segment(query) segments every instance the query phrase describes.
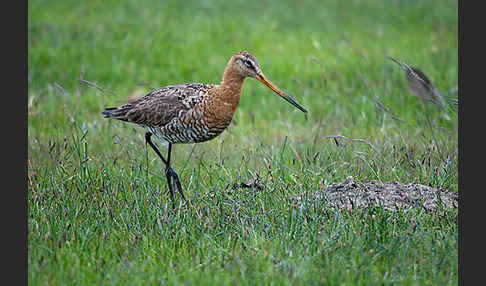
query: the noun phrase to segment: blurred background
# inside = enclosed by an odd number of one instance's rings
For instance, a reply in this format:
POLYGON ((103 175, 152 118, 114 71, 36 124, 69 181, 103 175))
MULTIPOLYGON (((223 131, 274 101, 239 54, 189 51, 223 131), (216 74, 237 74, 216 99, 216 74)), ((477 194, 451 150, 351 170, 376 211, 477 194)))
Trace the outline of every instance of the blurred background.
MULTIPOLYGON (((91 135, 98 138, 91 143, 96 152, 105 152, 104 146, 114 134, 124 139, 130 134, 122 130, 133 127, 102 120, 100 113, 104 108, 121 104, 129 97, 144 95, 153 89, 173 84, 192 82, 219 83, 227 61, 236 51, 247 50, 256 56, 268 78, 283 90, 292 95, 311 112, 305 117, 255 80, 248 79, 243 88, 243 96, 233 121, 239 128, 232 128, 222 140, 256 142, 279 145, 287 135, 292 140, 305 140, 314 144, 331 143, 329 139, 315 140, 316 136, 343 135, 349 138, 362 138, 375 145, 411 144, 423 149, 431 146, 429 139, 439 144, 436 133, 447 136, 452 155, 457 146, 457 112, 446 112, 430 103, 426 104, 408 88, 404 71, 387 56, 420 69, 443 96, 457 97, 458 63, 458 13, 456 1, 415 1, 411 0, 373 1, 156 1, 28 1, 28 68, 29 152, 35 137, 40 142, 60 140, 72 132, 73 122, 82 127, 91 126, 91 135)), ((143 137, 136 141, 127 141, 136 145, 143 142, 143 137)), ((441 160, 447 163, 447 156, 443 154, 441 160)))

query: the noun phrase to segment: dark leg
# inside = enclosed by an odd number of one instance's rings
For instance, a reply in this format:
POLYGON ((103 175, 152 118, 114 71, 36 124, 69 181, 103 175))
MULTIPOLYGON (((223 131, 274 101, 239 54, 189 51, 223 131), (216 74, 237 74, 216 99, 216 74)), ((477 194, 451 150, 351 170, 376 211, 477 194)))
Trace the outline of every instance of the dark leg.
POLYGON ((171 177, 173 179, 173 183, 175 183, 177 187, 177 189, 184 201, 186 201, 185 197, 183 193, 181 184, 179 178, 178 174, 170 167, 170 162, 172 145, 173 144, 169 143, 168 148, 168 152, 166 168, 166 174, 167 178, 171 177))
POLYGON ((179 192, 184 200, 186 200, 183 194, 182 187, 179 178, 177 174, 170 166, 170 159, 172 143, 169 143, 168 152, 168 158, 166 161, 164 158, 161 154, 158 148, 151 140, 152 133, 148 132, 145 135, 146 141, 152 148, 157 154, 159 156, 166 166, 166 176, 170 194, 173 206, 174 209, 175 207, 174 194, 174 183, 175 183, 179 192))

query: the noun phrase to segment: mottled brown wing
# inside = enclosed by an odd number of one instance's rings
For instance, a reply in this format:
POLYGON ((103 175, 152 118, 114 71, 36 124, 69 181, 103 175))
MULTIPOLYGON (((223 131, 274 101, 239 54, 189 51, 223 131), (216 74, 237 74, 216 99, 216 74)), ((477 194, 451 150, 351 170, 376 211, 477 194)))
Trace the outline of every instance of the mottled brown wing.
POLYGON ((179 116, 191 109, 204 99, 207 93, 214 85, 196 83, 192 84, 184 84, 172 86, 168 86, 156 91, 154 91, 140 98, 130 102, 117 108, 107 108, 103 113, 106 117, 115 118, 120 120, 134 123, 145 126, 163 126, 169 122, 175 117, 179 116))
POLYGON ((181 112, 186 112, 187 109, 177 97, 173 95, 168 95, 166 96, 156 96, 146 97, 145 100, 140 101, 131 108, 126 114, 127 121, 146 126, 159 126, 164 125, 175 117, 181 112))

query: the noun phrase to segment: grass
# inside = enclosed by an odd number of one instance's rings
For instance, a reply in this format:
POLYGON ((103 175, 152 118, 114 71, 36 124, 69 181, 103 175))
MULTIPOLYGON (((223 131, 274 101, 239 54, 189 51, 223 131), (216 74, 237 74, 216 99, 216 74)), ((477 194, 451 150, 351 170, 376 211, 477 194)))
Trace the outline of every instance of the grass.
POLYGON ((295 205, 292 196, 308 196, 350 176, 357 180, 416 182, 458 193, 458 168, 457 113, 422 102, 407 89, 404 73, 387 55, 423 70, 443 95, 456 88, 458 75, 457 1, 276 1, 36 1, 28 1, 28 277, 30 285, 100 284, 129 285, 177 284, 286 285, 458 285, 458 249, 457 210, 440 209, 430 212, 422 210, 390 212, 379 206, 353 212, 329 208, 324 200, 305 200, 295 205), (130 96, 142 95, 155 87, 187 82, 218 83, 231 54, 246 49, 257 57, 266 76, 309 110, 307 117, 251 78, 243 86, 244 93, 232 125, 218 139, 199 145, 175 145, 172 162, 181 179, 190 205, 173 211, 170 206, 162 163, 144 142, 143 129, 101 117, 104 107, 117 105, 130 96), (232 187, 258 179, 263 189, 232 187), (105 93, 80 82, 80 77, 109 91, 105 93))

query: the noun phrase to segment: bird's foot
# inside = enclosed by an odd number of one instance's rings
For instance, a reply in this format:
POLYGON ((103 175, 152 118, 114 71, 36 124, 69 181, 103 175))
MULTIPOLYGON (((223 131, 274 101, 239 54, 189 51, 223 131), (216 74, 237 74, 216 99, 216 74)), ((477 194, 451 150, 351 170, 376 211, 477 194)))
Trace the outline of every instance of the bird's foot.
POLYGON ((183 193, 183 191, 182 186, 178 175, 171 167, 167 167, 169 168, 166 168, 166 175, 172 202, 173 203, 173 207, 175 210, 174 192, 175 187, 180 194, 184 201, 186 201, 186 199, 183 193))

